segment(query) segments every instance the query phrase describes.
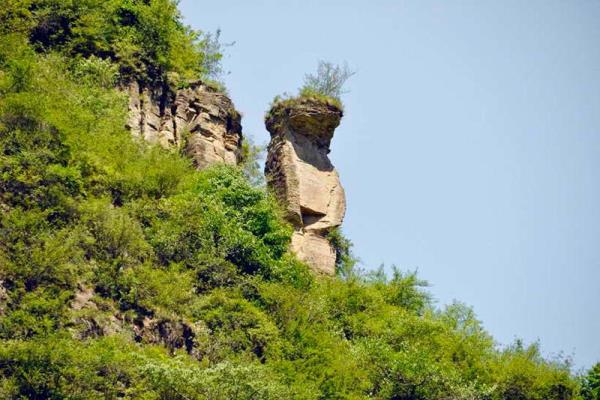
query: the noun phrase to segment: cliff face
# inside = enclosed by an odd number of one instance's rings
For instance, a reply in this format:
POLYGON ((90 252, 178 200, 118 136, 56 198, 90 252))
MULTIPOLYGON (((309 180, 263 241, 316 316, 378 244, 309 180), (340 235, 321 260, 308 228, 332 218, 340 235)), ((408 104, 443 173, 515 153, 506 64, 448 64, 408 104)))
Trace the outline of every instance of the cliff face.
POLYGON ((292 250, 316 272, 333 275, 335 271, 335 253, 326 236, 332 228, 341 225, 345 212, 345 195, 337 172, 328 157, 330 143, 335 129, 340 123, 342 112, 337 107, 315 100, 306 99, 277 104, 272 108, 266 120, 266 125, 271 135, 265 170, 268 185, 273 189, 286 208, 287 218, 296 229, 292 238, 292 250))
POLYGON ((129 103, 129 114, 128 127, 134 136, 140 137, 151 143, 157 143, 165 147, 184 147, 184 152, 191 157, 196 167, 200 169, 215 163, 235 164, 239 163, 242 138, 241 117, 227 96, 214 90, 201 82, 192 83, 189 87, 173 92, 163 88, 149 88, 140 86, 136 81, 128 85, 129 103))

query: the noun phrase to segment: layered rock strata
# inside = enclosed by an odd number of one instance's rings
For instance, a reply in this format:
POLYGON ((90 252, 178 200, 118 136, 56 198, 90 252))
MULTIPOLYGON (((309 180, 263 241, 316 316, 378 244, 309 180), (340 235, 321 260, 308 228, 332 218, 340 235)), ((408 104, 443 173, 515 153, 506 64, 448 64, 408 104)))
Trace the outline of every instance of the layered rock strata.
POLYGON ((156 143, 166 147, 183 147, 185 153, 190 156, 198 169, 217 163, 235 164, 239 162, 242 139, 241 116, 235 109, 230 99, 225 95, 200 82, 191 83, 188 87, 174 92, 165 87, 151 88, 142 86, 136 82, 132 82, 127 89, 129 97, 129 117, 127 125, 133 135, 142 138, 150 143, 156 143))
POLYGON ((292 250, 316 272, 331 275, 335 273, 336 254, 327 237, 330 230, 341 225, 345 212, 345 194, 338 175, 328 156, 331 141, 335 128, 339 125, 343 112, 335 106, 321 101, 310 99, 297 99, 285 101, 275 104, 266 117, 266 126, 271 136, 265 168, 267 182, 285 207, 287 219, 291 222, 295 229, 292 239, 292 250))

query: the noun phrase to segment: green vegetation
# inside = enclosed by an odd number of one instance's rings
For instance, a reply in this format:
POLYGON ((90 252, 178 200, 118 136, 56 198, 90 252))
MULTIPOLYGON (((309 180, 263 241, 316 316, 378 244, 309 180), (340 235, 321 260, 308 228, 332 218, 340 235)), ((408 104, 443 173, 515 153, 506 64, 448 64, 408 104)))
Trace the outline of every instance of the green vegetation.
MULTIPOLYGON (((287 108, 306 101, 311 100, 327 104, 343 111, 343 104, 341 100, 341 95, 345 93, 344 86, 348 79, 355 74, 346 63, 342 66, 331 63, 332 62, 319 61, 316 74, 306 74, 303 86, 300 88, 297 96, 293 96, 287 93, 275 97, 271 104, 270 111, 276 106, 287 108)), ((269 118, 270 114, 266 115, 265 119, 269 118)))
POLYGON ((181 85, 190 80, 205 79, 217 79, 222 71, 220 63, 221 56, 221 45, 219 41, 219 32, 213 35, 195 31, 183 24, 175 2, 170 0, 6 0, 0 10, 0 34, 18 32, 28 37, 33 49, 39 52, 58 51, 74 60, 94 56, 116 63, 120 72, 120 78, 124 80, 135 78, 141 82, 153 84, 162 83, 181 85))
POLYGON ((584 400, 600 400, 600 363, 598 363, 594 366, 593 366, 583 378, 582 391, 582 396, 584 400))
POLYGON ((277 109, 285 109, 313 101, 325 104, 335 108, 343 112, 343 103, 338 99, 323 95, 306 89, 301 91, 298 96, 292 96, 286 93, 275 96, 271 103, 269 110, 265 116, 265 120, 269 119, 272 115, 273 110, 277 109))
POLYGON ((344 86, 348 79, 356 73, 351 71, 347 64, 341 65, 337 65, 330 62, 326 62, 321 60, 318 64, 317 72, 314 74, 306 74, 304 84, 300 91, 300 96, 314 96, 314 95, 327 97, 335 99, 339 101, 342 94, 346 93, 344 86))
MULTIPOLYGON (((437 310, 416 275, 395 271, 390 279, 381 272, 362 274, 354 269, 349 243, 337 231, 331 238, 338 248, 344 273, 338 278, 315 278, 287 251, 291 233, 276 204, 263 188, 252 185, 241 169, 221 166, 198 172, 180 154, 134 141, 125 129, 126 97, 112 86, 125 78, 161 80, 172 72, 185 76, 209 73, 204 60, 211 57, 181 23, 172 0, 49 1, 8 0, 0 14, 0 258, 0 398, 11 399, 426 399, 573 399, 579 397, 579 385, 570 372, 568 361, 543 359, 536 345, 498 348, 467 306, 456 304, 437 310)), ((594 393, 595 377, 586 387, 594 393)))

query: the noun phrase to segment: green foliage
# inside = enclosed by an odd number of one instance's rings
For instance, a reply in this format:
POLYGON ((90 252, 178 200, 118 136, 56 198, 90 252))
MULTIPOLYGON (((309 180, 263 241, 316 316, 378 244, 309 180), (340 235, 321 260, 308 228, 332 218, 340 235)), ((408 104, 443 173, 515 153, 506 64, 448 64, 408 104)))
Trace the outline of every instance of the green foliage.
POLYGON ((111 88, 117 83, 118 73, 118 69, 116 65, 107 60, 102 59, 93 55, 86 59, 80 59, 73 67, 73 74, 75 78, 89 86, 97 85, 103 88, 111 88))
POLYGON ((341 228, 337 227, 328 232, 327 238, 334 250, 336 255, 336 271, 338 275, 344 279, 349 279, 353 276, 356 265, 358 261, 352 253, 351 249, 353 245, 352 242, 343 235, 341 228))
POLYGON ((53 336, 24 342, 6 341, 0 349, 0 365, 4 374, 11 377, 0 380, 0 395, 5 399, 56 399, 61 398, 84 399, 110 399, 117 398, 150 399, 198 400, 231 399, 287 399, 294 395, 280 382, 278 375, 261 365, 254 363, 241 364, 228 362, 220 363, 208 368, 202 366, 183 355, 170 356, 162 349, 151 346, 138 346, 122 337, 113 337, 83 342, 75 341, 65 336, 53 336))
POLYGON ((569 370, 570 365, 568 360, 561 360, 549 361, 542 358, 537 342, 525 347, 521 341, 516 341, 516 343, 504 350, 499 359, 494 360, 493 369, 497 375, 498 385, 498 391, 502 398, 511 399, 529 399, 534 400, 571 398, 578 392, 576 383, 570 375, 569 370))
POLYGON ((263 172, 260 164, 260 160, 263 156, 266 147, 257 145, 247 135, 241 146, 241 166, 247 179, 255 186, 259 187, 265 184, 263 172))
POLYGON ((582 396, 584 400, 600 400, 600 363, 597 363, 591 368, 583 378, 582 396))
MULTIPOLYGON (((577 399, 579 389, 566 361, 543 359, 535 345, 498 349, 469 308, 457 303, 436 311, 418 275, 394 270, 389 278, 382 269, 368 275, 360 272, 351 253, 351 244, 337 229, 329 234, 338 256, 339 277, 316 278, 288 250, 292 232, 275 201, 253 178, 253 150, 248 149, 246 169, 220 166, 197 172, 180 154, 134 141, 124 127, 128 100, 112 85, 129 74, 157 80, 172 73, 180 76, 209 70, 201 45, 181 23, 172 1, 103 1, 9 0, 0 11, 0 316, 0 399, 73 399, 434 399, 549 400, 577 399)), ((597 390, 597 368, 584 381, 584 395, 593 400, 597 390)))
POLYGON ((314 74, 307 74, 303 85, 300 91, 301 95, 316 94, 340 100, 341 95, 345 93, 343 88, 348 79, 356 73, 351 71, 347 64, 339 65, 320 60, 318 64, 317 72, 314 74))
POLYGON ((342 89, 346 81, 356 72, 352 72, 346 64, 342 66, 333 64, 329 62, 319 61, 318 69, 316 74, 307 74, 303 85, 299 90, 298 95, 294 96, 286 92, 284 94, 275 96, 271 103, 269 110, 264 120, 268 120, 276 106, 281 109, 292 107, 307 100, 310 100, 329 105, 343 111, 343 104, 341 100, 341 94, 347 93, 342 89))
POLYGON ((310 89, 302 89, 296 97, 287 93, 275 96, 271 103, 269 110, 265 116, 265 120, 268 120, 272 115, 273 110, 278 109, 286 109, 301 104, 307 100, 319 102, 336 108, 339 110, 343 111, 343 104, 340 100, 317 92, 310 89))
POLYGON ((75 1, 53 0, 10 0, 1 15, 0 31, 5 33, 17 31, 27 34, 37 50, 45 52, 57 50, 79 62, 80 58, 98 58, 115 62, 123 79, 136 79, 149 82, 164 82, 168 80, 175 85, 200 78, 209 79, 218 79, 222 72, 220 64, 222 45, 219 40, 220 31, 213 35, 195 31, 183 24, 175 0, 152 0, 148 1, 134 0, 81 0, 75 1))
POLYGON ((392 275, 389 280, 384 271, 383 264, 379 269, 368 274, 367 279, 375 284, 384 295, 387 303, 404 308, 418 315, 423 315, 424 313, 431 304, 431 300, 429 294, 422 289, 428 286, 428 282, 418 278, 416 272, 403 272, 395 266, 392 266, 392 275))
POLYGON ((326 95, 312 88, 308 87, 302 87, 299 92, 298 98, 303 99, 310 99, 322 102, 333 106, 343 111, 343 104, 339 98, 326 95))
POLYGON ((199 344, 200 351, 212 361, 220 361, 234 358, 238 355, 251 355, 262 361, 277 357, 279 350, 279 333, 275 325, 264 312, 242 297, 232 296, 231 291, 215 290, 200 301, 193 311, 194 319, 203 321, 211 336, 207 342, 212 344, 204 348, 199 344))

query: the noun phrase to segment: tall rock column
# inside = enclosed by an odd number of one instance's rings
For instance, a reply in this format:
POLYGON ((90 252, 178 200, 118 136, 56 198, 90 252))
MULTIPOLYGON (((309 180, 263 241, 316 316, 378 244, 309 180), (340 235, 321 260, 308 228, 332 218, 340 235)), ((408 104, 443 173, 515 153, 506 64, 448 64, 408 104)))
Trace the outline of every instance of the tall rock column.
POLYGON ((267 115, 266 126, 271 136, 265 168, 267 183, 274 191, 286 209, 287 218, 295 228, 291 246, 296 255, 310 266, 316 272, 331 275, 335 273, 336 254, 327 237, 330 230, 341 225, 345 212, 345 195, 337 173, 328 156, 331 140, 343 114, 341 110, 335 106, 319 100, 299 98, 280 102, 274 105, 267 115))
POLYGON ((142 138, 148 142, 159 144, 164 147, 183 147, 185 152, 199 169, 216 163, 237 164, 240 160, 242 137, 241 116, 235 109, 231 100, 225 95, 198 81, 190 83, 189 87, 174 92, 165 87, 152 88, 140 86, 136 81, 128 86, 129 104, 129 119, 127 125, 133 135, 142 138))

